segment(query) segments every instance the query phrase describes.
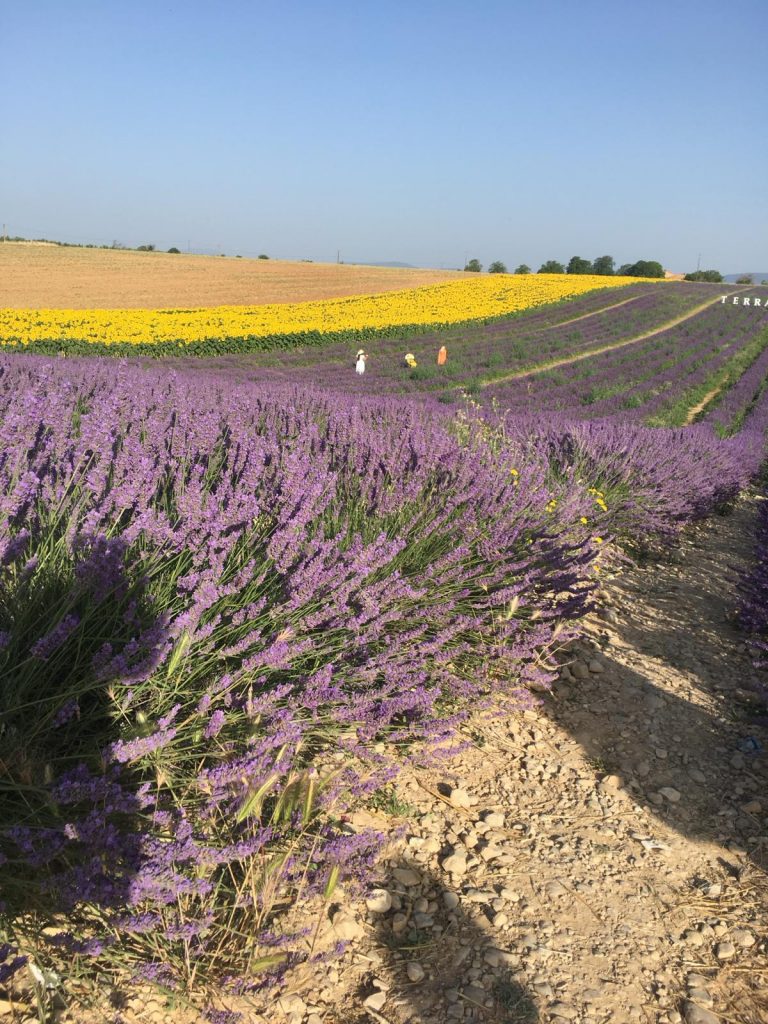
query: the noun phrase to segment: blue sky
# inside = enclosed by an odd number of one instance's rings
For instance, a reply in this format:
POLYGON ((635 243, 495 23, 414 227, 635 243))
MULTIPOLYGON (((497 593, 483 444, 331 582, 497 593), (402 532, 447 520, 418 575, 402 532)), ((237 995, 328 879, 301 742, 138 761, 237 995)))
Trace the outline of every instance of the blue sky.
POLYGON ((618 263, 655 258, 674 271, 714 267, 724 272, 768 271, 768 61, 764 0, 629 2, 597 0, 386 2, 141 0, 6 0, 0 3, 2 138, 0 217, 10 234, 85 242, 139 244, 321 260, 399 260, 425 266, 459 267, 469 257, 537 267, 545 260, 613 254, 618 263))

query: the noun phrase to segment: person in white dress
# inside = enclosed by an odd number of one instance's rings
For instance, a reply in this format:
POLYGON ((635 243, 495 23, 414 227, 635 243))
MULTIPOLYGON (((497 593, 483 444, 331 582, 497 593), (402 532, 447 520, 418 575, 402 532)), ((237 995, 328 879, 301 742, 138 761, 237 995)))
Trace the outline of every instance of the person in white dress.
POLYGON ((365 371, 365 362, 367 357, 364 351, 362 349, 357 352, 355 368, 357 374, 363 374, 365 371))

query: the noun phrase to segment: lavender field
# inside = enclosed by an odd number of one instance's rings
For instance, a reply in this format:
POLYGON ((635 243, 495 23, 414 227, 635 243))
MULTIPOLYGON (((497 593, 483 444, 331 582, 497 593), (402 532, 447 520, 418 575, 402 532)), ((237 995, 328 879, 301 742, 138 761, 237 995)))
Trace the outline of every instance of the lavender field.
MULTIPOLYGON (((0 758, 2 921, 10 940, 0 951, 0 980, 11 976, 30 954, 60 975, 98 972, 157 983, 207 1007, 213 1021, 228 996, 243 996, 321 951, 297 906, 320 920, 337 887, 363 892, 385 835, 348 827, 346 814, 384 792, 404 763, 447 758, 470 709, 500 701, 525 708, 555 678, 557 652, 577 631, 606 567, 630 553, 671 545, 688 524, 727 507, 762 471, 768 425, 768 309, 719 303, 711 285, 637 286, 502 321, 408 341, 419 366, 401 366, 404 338, 369 343, 369 368, 358 378, 350 345, 201 363, 169 364, 0 356, 0 563, 0 758), (445 368, 434 361, 441 343, 449 349, 445 368)), ((764 644, 767 601, 764 560, 747 585, 745 621, 764 644)))
MULTIPOLYGON (((660 327, 709 303, 717 303, 718 291, 707 284, 683 283, 668 287, 639 283, 621 288, 591 293, 568 302, 507 317, 488 324, 478 323, 400 337, 384 336, 366 343, 368 359, 365 376, 354 379, 354 353, 349 344, 299 347, 286 351, 258 353, 248 357, 226 356, 201 364, 240 379, 307 384, 354 394, 430 395, 450 404, 465 390, 476 391, 515 373, 626 341, 660 327), (449 356, 444 367, 436 366, 436 353, 445 344, 449 356), (403 356, 412 351, 418 364, 414 371, 405 366, 403 356)), ((179 360, 192 369, 201 365, 200 359, 179 360)), ((750 310, 753 325, 760 321, 760 310, 750 310)))

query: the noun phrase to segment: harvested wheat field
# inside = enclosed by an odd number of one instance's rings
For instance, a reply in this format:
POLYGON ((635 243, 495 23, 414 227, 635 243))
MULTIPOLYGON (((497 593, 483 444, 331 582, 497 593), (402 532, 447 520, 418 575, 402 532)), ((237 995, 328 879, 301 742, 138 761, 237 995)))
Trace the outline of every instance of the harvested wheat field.
POLYGON ((64 308, 68 309, 163 308, 252 305, 293 302, 378 293, 417 287, 468 276, 458 271, 379 267, 133 251, 68 247, 48 244, 7 242, 0 244, 0 308, 64 308))

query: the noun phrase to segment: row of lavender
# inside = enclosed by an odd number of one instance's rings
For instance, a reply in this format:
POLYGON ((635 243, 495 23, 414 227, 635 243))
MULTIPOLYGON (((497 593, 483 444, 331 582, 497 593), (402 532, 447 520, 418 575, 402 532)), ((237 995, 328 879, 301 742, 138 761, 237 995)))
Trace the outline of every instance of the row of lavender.
POLYGON ((719 441, 707 426, 675 431, 553 417, 450 418, 438 404, 346 397, 167 370, 30 358, 0 360, 0 645, 2 925, 24 956, 31 952, 42 969, 91 964, 196 991, 204 981, 238 993, 260 983, 263 974, 312 954, 312 940, 292 930, 287 906, 330 899, 339 877, 362 884, 381 837, 339 828, 341 813, 394 776, 400 756, 435 756, 449 749, 462 708, 500 693, 525 702, 530 683, 548 683, 548 656, 587 607, 605 540, 614 535, 634 545, 672 538, 684 524, 735 497, 762 462, 767 401, 756 401, 739 435, 719 441), (51 935, 64 912, 69 929, 51 935))
MULTIPOLYGON (((742 580, 743 599, 739 614, 740 625, 749 635, 749 643, 754 655, 755 666, 760 669, 768 668, 768 495, 763 494, 758 512, 755 536, 754 558, 751 569, 742 580)), ((765 706, 765 714, 768 714, 768 687, 762 686, 760 694, 765 706)))
POLYGON ((768 313, 747 308, 733 308, 716 304, 687 321, 645 340, 561 367, 554 371, 521 378, 485 389, 485 396, 503 408, 517 412, 557 410, 578 418, 617 417, 622 420, 662 418, 700 389, 739 380, 739 390, 729 394, 727 406, 732 415, 727 424, 742 411, 760 385, 760 370, 764 365, 761 354, 768 343, 768 313), (756 368, 747 374, 741 372, 757 358, 756 368))
POLYGON ((722 437, 737 432, 743 425, 766 386, 768 382, 768 350, 766 348, 743 375, 707 409, 702 419, 706 422, 722 437))
MULTIPOLYGON (((764 485, 765 469, 763 465, 763 485, 755 528, 753 561, 750 568, 741 581, 742 600, 738 615, 739 624, 748 635, 748 641, 753 653, 755 667, 759 670, 768 670, 768 494, 764 485)), ((733 401, 728 403, 728 395, 722 405, 726 408, 715 410, 708 422, 721 434, 724 423, 735 422, 746 432, 762 432, 763 436, 768 436, 768 356, 763 356, 733 389, 733 401)), ((758 695, 762 703, 764 717, 768 715, 768 684, 757 683, 758 695)))
POLYGON ((333 824, 346 807, 382 785, 397 770, 386 749, 416 753, 445 749, 465 701, 507 689, 509 699, 526 700, 527 684, 549 680, 546 657, 563 625, 584 611, 606 521, 585 487, 549 482, 543 461, 510 445, 490 447, 472 428, 458 441, 442 419, 396 402, 370 404, 286 388, 276 392, 195 375, 30 357, 0 360, 0 563, 1 842, 3 926, 24 956, 32 952, 41 970, 90 963, 193 990, 215 980, 221 990, 240 991, 260 982, 261 974, 309 953, 309 944, 278 910, 312 897, 329 897, 339 877, 362 880, 381 837, 349 834, 333 824))

